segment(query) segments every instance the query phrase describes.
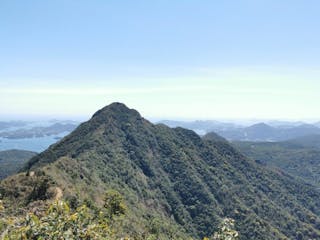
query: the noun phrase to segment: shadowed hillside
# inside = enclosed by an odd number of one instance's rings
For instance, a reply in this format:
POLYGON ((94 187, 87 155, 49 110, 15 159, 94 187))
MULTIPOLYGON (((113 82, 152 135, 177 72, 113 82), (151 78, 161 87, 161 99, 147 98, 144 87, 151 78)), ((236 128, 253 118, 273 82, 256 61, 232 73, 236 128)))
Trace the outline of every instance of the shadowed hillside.
POLYGON ((31 158, 37 154, 38 153, 28 151, 20 150, 8 150, 6 151, 0 151, 0 180, 10 175, 17 173, 24 165, 31 158))

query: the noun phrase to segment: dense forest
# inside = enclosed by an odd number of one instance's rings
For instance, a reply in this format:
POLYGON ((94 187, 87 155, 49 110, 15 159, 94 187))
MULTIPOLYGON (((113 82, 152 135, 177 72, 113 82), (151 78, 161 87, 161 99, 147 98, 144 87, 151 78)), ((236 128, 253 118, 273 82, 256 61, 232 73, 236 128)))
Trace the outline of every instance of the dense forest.
POLYGON ((315 135, 283 142, 235 142, 233 143, 242 153, 260 163, 271 167, 280 169, 285 172, 317 187, 320 188, 320 167, 319 163, 320 159, 320 135, 315 135))
POLYGON ((6 227, 7 223, 3 221, 2 228, 6 234, 35 234, 29 225, 35 226, 35 232, 42 232, 46 227, 67 234, 90 234, 91 229, 97 227, 96 233, 108 238, 107 234, 114 234, 115 239, 128 236, 133 239, 158 239, 201 239, 209 237, 214 239, 229 233, 235 238, 260 240, 277 239, 320 239, 320 194, 314 187, 298 181, 284 172, 267 168, 253 160, 247 158, 223 139, 217 136, 202 139, 192 131, 181 128, 170 128, 162 124, 155 125, 142 118, 138 112, 118 103, 114 103, 96 112, 89 121, 82 124, 74 131, 44 152, 34 157, 28 162, 20 173, 2 180, 0 184, 0 193, 2 198, 4 219, 15 216, 17 223, 11 228, 6 227), (110 203, 110 192, 116 201, 115 205, 110 203), (111 233, 105 232, 101 229, 109 229, 111 233), (78 233, 79 229, 83 229, 84 233, 78 233), (57 225, 56 220, 63 224, 57 225))

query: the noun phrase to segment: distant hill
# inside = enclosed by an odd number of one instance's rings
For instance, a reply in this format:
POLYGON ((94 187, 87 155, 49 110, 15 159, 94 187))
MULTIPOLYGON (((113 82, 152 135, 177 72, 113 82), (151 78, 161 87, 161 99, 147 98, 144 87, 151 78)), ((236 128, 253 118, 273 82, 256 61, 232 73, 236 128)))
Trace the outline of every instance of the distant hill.
POLYGON ((289 141, 281 142, 232 142, 242 153, 258 162, 269 166, 278 168, 313 185, 320 189, 320 135, 313 135, 311 136, 303 137, 289 141))
POLYGON ((199 134, 200 135, 204 135, 209 132, 220 130, 233 129, 239 126, 232 123, 229 123, 211 120, 207 120, 187 121, 180 121, 164 120, 159 122, 164 124, 170 127, 181 127, 192 130, 199 134))
POLYGON ((21 173, 12 176, 0 182, 0 193, 4 198, 5 206, 13 211, 37 208, 52 196, 49 189, 58 188, 61 196, 74 204, 82 201, 94 206, 103 204, 102 197, 107 189, 115 189, 123 195, 129 210, 126 221, 119 228, 130 235, 141 236, 136 239, 146 239, 141 234, 146 232, 151 233, 161 230, 164 239, 187 239, 191 237, 198 239, 211 235, 216 229, 222 218, 229 217, 235 219, 237 229, 240 233, 240 240, 299 239, 320 239, 320 193, 312 186, 296 180, 282 171, 269 169, 244 156, 228 143, 217 136, 210 139, 202 139, 192 131, 180 127, 172 129, 162 124, 155 125, 141 117, 138 112, 120 103, 114 103, 95 113, 89 121, 82 124, 70 134, 44 152, 32 158, 21 173), (169 234, 174 226, 175 238, 169 234))
POLYGON ((223 142, 227 143, 227 140, 214 132, 209 132, 211 133, 208 133, 202 137, 203 140, 217 142, 223 142))
POLYGON ((191 122, 173 121, 166 120, 160 122, 164 124, 171 127, 181 127, 186 128, 192 130, 196 132, 200 135, 204 135, 210 132, 216 132, 216 133, 230 141, 262 141, 260 142, 268 141, 272 142, 281 141, 292 139, 299 137, 316 134, 320 134, 320 128, 314 125, 310 124, 306 124, 302 122, 292 122, 274 121, 270 121, 270 124, 263 123, 257 123, 247 127, 245 127, 231 123, 226 123, 215 121, 195 121, 191 122))
POLYGON ((59 123, 55 123, 49 126, 43 127, 38 126, 30 128, 21 128, 16 130, 10 131, 6 131, 0 132, 0 137, 4 138, 13 139, 35 138, 37 138, 47 136, 56 135, 65 132, 70 132, 74 130, 77 126, 77 124, 66 123, 66 124, 59 123))
POLYGON ((22 127, 28 124, 26 123, 28 122, 20 121, 11 121, 7 122, 3 121, 0 121, 0 130, 2 130, 14 127, 22 127))
POLYGON ((10 127, 0 130, 0 151, 8 150, 13 149, 20 149, 32 151, 36 152, 40 152, 48 148, 52 144, 56 142, 61 139, 75 129, 78 125, 80 124, 72 121, 53 120, 49 121, 23 122, 26 124, 24 125, 13 127, 10 123, 12 122, 3 122, 10 127))
POLYGON ((27 161, 37 154, 38 153, 28 151, 20 150, 9 150, 5 151, 0 151, 0 180, 5 178, 6 177, 16 173, 20 170, 27 161))
POLYGON ((305 122, 299 121, 292 121, 276 120, 269 120, 265 122, 267 124, 273 127, 288 128, 290 128, 298 126, 305 124, 305 122))
POLYGON ((264 123, 260 123, 249 127, 230 130, 224 131, 217 131, 220 135, 232 141, 274 141, 272 142, 279 141, 283 141, 299 137, 316 134, 320 134, 320 128, 309 124, 305 124, 293 127, 272 127, 264 123))
POLYGON ((274 128, 264 123, 258 123, 244 129, 244 134, 245 138, 259 140, 265 139, 269 139, 276 134, 277 130, 274 128))

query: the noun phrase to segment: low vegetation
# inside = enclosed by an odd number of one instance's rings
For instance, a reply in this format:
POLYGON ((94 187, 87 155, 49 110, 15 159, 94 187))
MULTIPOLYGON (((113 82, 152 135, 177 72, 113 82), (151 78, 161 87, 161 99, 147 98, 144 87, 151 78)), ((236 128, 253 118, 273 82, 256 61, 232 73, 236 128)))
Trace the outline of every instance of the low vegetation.
MULTIPOLYGON (((118 191, 110 190, 105 195, 105 199, 103 208, 90 207, 84 203, 73 210, 67 202, 60 200, 54 202, 46 209, 38 213, 28 212, 25 216, 17 217, 15 216, 5 217, 1 215, 0 229, 1 239, 6 240, 17 240, 28 239, 41 240, 48 239, 57 240, 66 239, 99 240, 123 239, 124 240, 150 240, 167 239, 169 236, 162 236, 160 224, 154 222, 146 232, 132 234, 123 232, 123 222, 126 217, 127 209, 122 196, 118 191)), ((234 220, 226 218, 222 223, 217 232, 210 238, 205 237, 204 240, 234 240, 238 239, 238 233, 234 228, 234 220)), ((2 214, 5 208, 0 200, 0 214, 2 214)), ((172 239, 184 239, 182 238, 169 238, 172 239)))

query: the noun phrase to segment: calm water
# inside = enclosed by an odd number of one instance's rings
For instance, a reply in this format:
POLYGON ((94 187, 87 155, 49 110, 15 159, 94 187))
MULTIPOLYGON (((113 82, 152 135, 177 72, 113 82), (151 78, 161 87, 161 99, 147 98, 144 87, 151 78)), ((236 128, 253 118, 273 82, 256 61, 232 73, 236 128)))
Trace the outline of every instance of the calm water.
POLYGON ((50 145, 60 140, 56 138, 61 138, 67 135, 68 133, 69 132, 65 132, 58 135, 44 137, 34 138, 16 139, 12 139, 0 138, 0 151, 4 150, 15 149, 27 150, 37 152, 41 152, 47 149, 50 145))

